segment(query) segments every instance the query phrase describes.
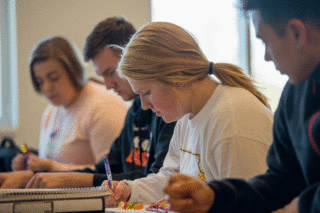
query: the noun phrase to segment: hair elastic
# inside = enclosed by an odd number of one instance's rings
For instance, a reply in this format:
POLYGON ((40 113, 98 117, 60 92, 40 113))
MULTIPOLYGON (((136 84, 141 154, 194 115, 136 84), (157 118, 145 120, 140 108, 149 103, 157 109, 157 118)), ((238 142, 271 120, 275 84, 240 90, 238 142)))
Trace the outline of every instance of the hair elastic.
POLYGON ((210 62, 209 70, 208 74, 211 75, 213 74, 213 69, 212 71, 213 63, 214 62, 210 62))

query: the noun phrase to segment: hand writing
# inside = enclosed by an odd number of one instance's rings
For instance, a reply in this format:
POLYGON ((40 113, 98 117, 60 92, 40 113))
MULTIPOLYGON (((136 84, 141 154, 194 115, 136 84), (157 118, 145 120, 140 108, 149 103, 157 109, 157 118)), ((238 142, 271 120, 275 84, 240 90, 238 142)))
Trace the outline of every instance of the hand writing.
POLYGON ((126 183, 117 181, 113 181, 113 191, 111 190, 108 184, 108 182, 107 180, 102 183, 103 186, 107 186, 112 194, 106 198, 106 206, 114 206, 118 205, 121 201, 126 202, 127 202, 129 198, 131 193, 131 189, 126 183))

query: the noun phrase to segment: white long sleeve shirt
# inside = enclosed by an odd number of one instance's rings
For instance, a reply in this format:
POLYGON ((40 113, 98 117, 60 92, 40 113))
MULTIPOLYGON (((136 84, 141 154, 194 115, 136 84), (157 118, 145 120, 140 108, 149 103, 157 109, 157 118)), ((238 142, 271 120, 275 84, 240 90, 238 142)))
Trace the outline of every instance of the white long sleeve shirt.
POLYGON ((178 121, 172 138, 170 143, 170 147, 162 168, 157 174, 151 174, 144 178, 138 179, 134 181, 125 181, 131 188, 131 196, 129 202, 153 203, 164 196, 163 190, 173 172, 178 172, 208 181, 229 177, 242 178, 248 179, 258 174, 264 173, 267 170, 266 159, 267 152, 272 141, 272 133, 273 115, 253 94, 244 89, 222 85, 219 85, 201 111, 194 117, 190 120, 190 115, 186 115, 178 121))

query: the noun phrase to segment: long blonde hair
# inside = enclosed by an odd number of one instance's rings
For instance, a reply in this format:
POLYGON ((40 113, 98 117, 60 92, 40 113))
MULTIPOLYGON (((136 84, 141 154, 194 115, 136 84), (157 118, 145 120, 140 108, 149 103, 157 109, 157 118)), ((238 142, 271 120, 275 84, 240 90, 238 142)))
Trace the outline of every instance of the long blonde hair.
MULTIPOLYGON (((151 22, 138 31, 131 39, 123 51, 123 55, 119 64, 119 73, 130 79, 140 81, 145 81, 156 80, 167 85, 171 86, 176 83, 183 83, 187 84, 202 80, 207 77, 210 63, 200 48, 193 35, 180 27, 174 24, 166 22, 151 22)), ((267 99, 263 94, 259 92, 251 79, 238 66, 226 63, 214 63, 212 67, 213 74, 219 79, 221 83, 231 86, 243 88, 249 91, 253 94, 266 106, 270 109, 267 99)))

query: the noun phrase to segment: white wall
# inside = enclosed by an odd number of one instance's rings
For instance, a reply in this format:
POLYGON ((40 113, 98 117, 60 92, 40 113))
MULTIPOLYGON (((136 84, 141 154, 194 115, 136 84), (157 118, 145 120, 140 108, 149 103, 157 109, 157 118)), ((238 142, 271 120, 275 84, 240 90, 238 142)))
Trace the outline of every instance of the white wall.
MULTIPOLYGON (((65 37, 71 41, 82 51, 85 39, 97 23, 111 16, 122 14, 138 29, 143 25, 151 21, 151 5, 150 0, 31 0, 16 0, 17 26, 18 69, 19 115, 19 125, 18 129, 11 133, 18 144, 26 143, 31 147, 37 148, 39 141, 39 132, 41 115, 46 106, 49 101, 35 93, 32 87, 28 65, 29 55, 35 44, 45 37, 57 35, 65 37)), ((93 75, 90 65, 88 75, 93 75)), ((0 132, 0 136, 4 136, 3 132, 0 132)))

